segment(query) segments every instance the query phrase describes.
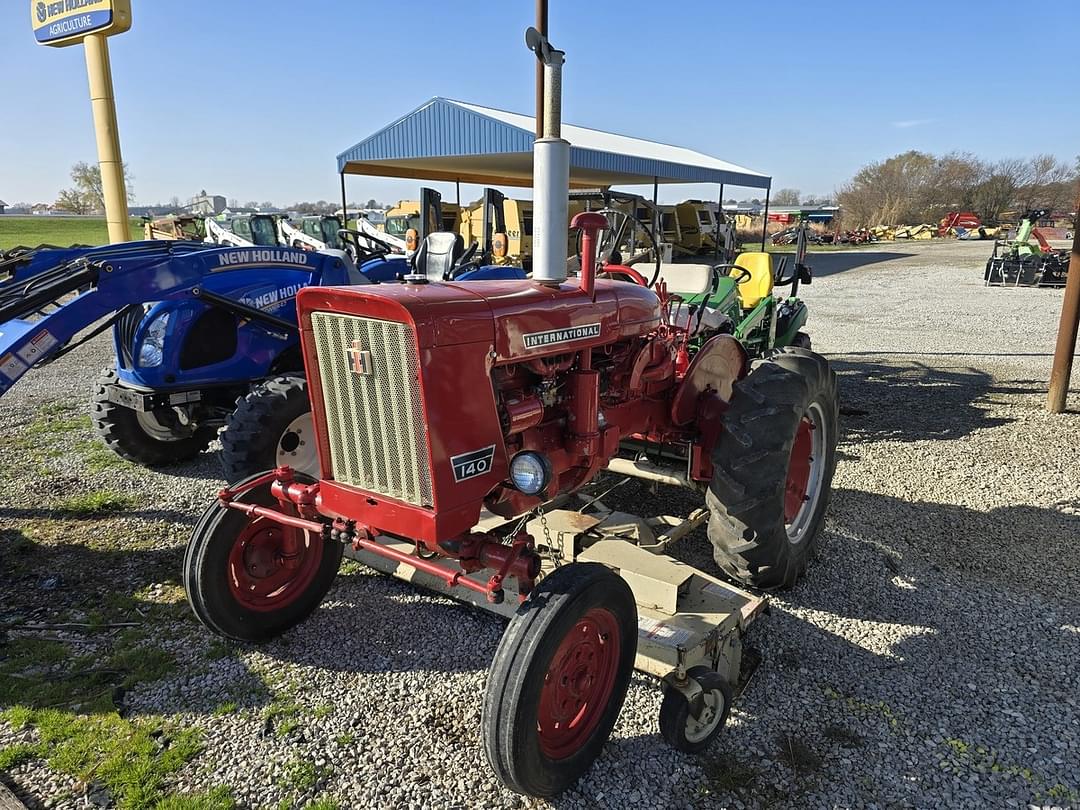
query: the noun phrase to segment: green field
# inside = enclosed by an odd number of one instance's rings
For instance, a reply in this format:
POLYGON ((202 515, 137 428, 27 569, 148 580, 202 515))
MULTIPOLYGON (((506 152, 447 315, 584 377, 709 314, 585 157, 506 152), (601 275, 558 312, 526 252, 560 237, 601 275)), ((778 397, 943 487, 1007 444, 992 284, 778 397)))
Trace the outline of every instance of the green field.
MULTIPOLYGON (((43 243, 64 246, 75 244, 99 245, 108 242, 107 231, 104 217, 75 217, 19 216, 0 215, 0 250, 8 250, 19 245, 34 247, 43 243)), ((142 219, 131 218, 131 234, 133 239, 142 239, 142 219)))

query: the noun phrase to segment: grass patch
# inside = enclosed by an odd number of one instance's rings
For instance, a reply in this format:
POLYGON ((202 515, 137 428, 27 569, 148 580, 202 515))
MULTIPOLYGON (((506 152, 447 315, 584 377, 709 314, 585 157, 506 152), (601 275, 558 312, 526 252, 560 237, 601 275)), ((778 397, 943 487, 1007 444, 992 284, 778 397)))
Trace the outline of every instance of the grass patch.
MULTIPOLYGON (((108 243, 108 233, 104 217, 91 217, 12 216, 6 215, 0 217, 0 249, 10 249, 19 245, 34 247, 42 243, 63 246, 75 244, 100 245, 108 243)), ((142 238, 142 221, 138 218, 131 218, 131 234, 135 240, 142 238)))
POLYGON ((126 494, 104 490, 96 490, 89 493, 72 496, 62 499, 55 504, 54 509, 66 515, 74 517, 99 515, 120 512, 135 506, 136 502, 134 498, 126 494))
POLYGON ((213 711, 213 715, 219 717, 228 715, 233 713, 237 710, 238 706, 235 701, 227 701, 217 706, 213 711))
POLYGON ((135 466, 112 451, 97 439, 86 439, 77 443, 75 448, 87 469, 92 472, 100 472, 112 469, 134 468, 135 466))
MULTIPOLYGON (((27 714, 23 709, 24 724, 36 728, 40 742, 33 753, 46 757, 50 767, 85 782, 97 781, 105 785, 118 807, 131 810, 156 807, 165 799, 165 780, 197 754, 203 747, 196 730, 167 725, 159 718, 147 718, 132 722, 119 717, 115 712, 88 716, 55 709, 34 710, 27 714)), ((212 805, 177 805, 196 807, 212 805)))
POLYGON ((20 764, 42 756, 41 746, 23 743, 20 743, 6 748, 0 749, 0 771, 8 770, 20 764))
POLYGON ((277 782, 280 788, 302 794, 314 789, 318 781, 332 775, 332 769, 328 767, 317 768, 314 764, 309 761, 297 758, 285 764, 283 773, 277 782))
POLYGON ((232 810, 237 806, 229 788, 224 786, 219 786, 205 793, 177 795, 169 796, 155 805, 155 810, 232 810))
POLYGON ((335 742, 342 747, 349 747, 353 746, 357 738, 355 734, 351 733, 344 733, 335 737, 335 742))

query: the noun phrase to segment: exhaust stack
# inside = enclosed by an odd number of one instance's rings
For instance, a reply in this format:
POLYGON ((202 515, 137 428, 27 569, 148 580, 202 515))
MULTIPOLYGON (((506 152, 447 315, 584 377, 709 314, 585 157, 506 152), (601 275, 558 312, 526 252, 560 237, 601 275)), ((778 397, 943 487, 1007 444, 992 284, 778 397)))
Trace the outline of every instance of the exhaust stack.
POLYGON ((544 81, 543 136, 534 141, 533 264, 533 280, 546 284, 558 284, 566 279, 570 143, 561 138, 561 79, 565 53, 552 48, 546 37, 531 27, 525 32, 526 43, 543 65, 544 81))

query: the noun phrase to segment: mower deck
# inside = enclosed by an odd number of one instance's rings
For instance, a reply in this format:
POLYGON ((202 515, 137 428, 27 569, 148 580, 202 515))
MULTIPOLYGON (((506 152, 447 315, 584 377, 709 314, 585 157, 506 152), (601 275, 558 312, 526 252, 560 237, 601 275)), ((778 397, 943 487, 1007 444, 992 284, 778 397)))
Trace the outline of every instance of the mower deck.
MULTIPOLYGON (((686 672, 699 665, 718 672, 734 685, 739 679, 743 633, 764 609, 768 601, 662 553, 668 544, 692 531, 707 519, 707 510, 699 509, 686 518, 663 516, 647 519, 607 509, 600 501, 587 502, 588 513, 564 507, 572 500, 564 498, 550 503, 544 514, 547 531, 538 517, 526 525, 543 557, 543 577, 560 565, 572 562, 598 562, 614 570, 628 583, 634 595, 638 613, 638 643, 635 668, 681 689, 689 683, 686 672)), ((509 618, 520 605, 515 579, 505 580, 506 597, 500 604, 489 603, 481 592, 459 585, 450 586, 441 578, 403 563, 361 550, 347 549, 346 555, 373 568, 429 590, 435 591, 509 618)), ((516 523, 486 513, 479 527, 490 532, 516 523)), ((381 536, 379 541, 404 554, 416 554, 414 544, 381 536)), ((458 570, 457 561, 434 558, 426 561, 453 571, 458 570)))

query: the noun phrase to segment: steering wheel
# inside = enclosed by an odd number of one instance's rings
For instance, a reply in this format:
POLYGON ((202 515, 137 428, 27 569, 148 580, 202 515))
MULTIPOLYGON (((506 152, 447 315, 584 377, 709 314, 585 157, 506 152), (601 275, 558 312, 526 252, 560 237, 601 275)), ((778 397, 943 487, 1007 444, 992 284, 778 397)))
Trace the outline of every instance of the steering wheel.
POLYGON ((732 263, 724 263, 712 266, 714 270, 725 270, 729 271, 729 276, 731 270, 738 270, 739 274, 736 278, 736 284, 741 284, 753 279, 753 274, 749 270, 739 265, 732 263))
MULTIPOLYGON (((603 265, 612 264, 629 267, 647 260, 649 250, 622 263, 619 247, 627 243, 628 234, 635 245, 638 241, 635 231, 639 230, 644 233, 654 260, 654 268, 652 276, 644 286, 652 287, 659 278, 661 267, 661 256, 658 244, 652 231, 645 223, 621 210, 610 208, 604 208, 594 212, 604 215, 609 221, 610 227, 602 230, 597 251, 597 261, 603 265)), ((577 239, 576 256, 580 267, 582 258, 581 251, 581 236, 579 231, 577 239)))
POLYGON ((346 247, 351 247, 355 254, 357 263, 386 255, 392 252, 393 248, 389 244, 369 235, 360 233, 351 229, 341 228, 337 233, 346 247), (384 249, 373 249, 361 243, 360 239, 380 245, 384 249))
POLYGON ((478 258, 474 258, 479 246, 477 242, 474 241, 459 258, 449 273, 449 277, 451 280, 456 278, 465 272, 474 268, 479 262, 478 258))

